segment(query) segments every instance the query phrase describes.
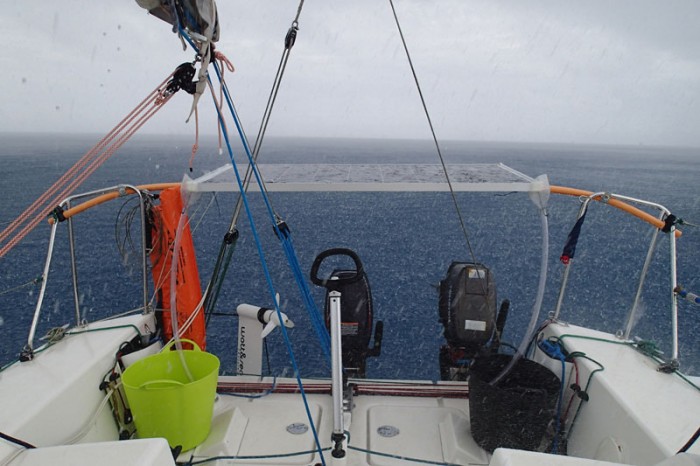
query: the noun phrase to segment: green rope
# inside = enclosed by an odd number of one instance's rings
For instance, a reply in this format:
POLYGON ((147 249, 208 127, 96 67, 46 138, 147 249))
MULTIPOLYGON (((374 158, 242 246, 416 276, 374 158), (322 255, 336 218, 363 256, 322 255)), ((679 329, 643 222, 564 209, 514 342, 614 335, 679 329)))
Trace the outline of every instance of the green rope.
POLYGON ((558 337, 559 342, 565 338, 575 338, 594 341, 603 342, 620 345, 629 345, 632 343, 628 341, 620 341, 588 336, 572 334, 564 334, 558 337))
POLYGON ((214 269, 210 283, 212 288, 205 299, 204 307, 205 319, 205 323, 207 326, 216 306, 217 301, 232 259, 237 243, 238 237, 236 234, 231 243, 222 243, 222 247, 214 269))
MULTIPOLYGON (((445 466, 459 466, 458 464, 445 462, 438 462, 434 461, 426 460, 403 456, 380 452, 353 446, 349 445, 347 447, 348 449, 364 453, 396 459, 424 464, 438 465, 445 466)), ((474 463, 468 463, 471 464, 476 464, 474 463)))
MULTIPOLYGON (((220 460, 254 460, 263 459, 284 458, 315 453, 319 450, 303 451, 290 453, 263 455, 235 456, 220 456, 205 458, 194 462, 192 457, 187 463, 176 463, 183 466, 192 466, 220 460)), ((379 456, 424 464, 446 466, 460 466, 454 463, 432 461, 380 452, 353 446, 348 444, 351 440, 350 432, 346 430, 345 433, 348 442, 347 449, 369 454, 379 456)), ((486 466, 486 464, 476 463, 469 463, 469 465, 478 466, 486 466)), ((322 451, 330 451, 332 447, 322 448, 322 451)))
MULTIPOLYGON (((637 342, 611 340, 602 338, 579 335, 571 334, 565 334, 558 337, 559 342, 565 338, 575 338, 627 346, 632 347, 644 355, 658 363, 666 362, 659 356, 662 354, 658 347, 654 342, 646 340, 641 340, 637 342)), ((676 368, 672 372, 696 390, 700 392, 700 386, 699 386, 689 379, 676 368)))
POLYGON ((3 366, 0 366, 0 373, 17 363, 19 362, 19 360, 16 360, 12 361, 3 366))
POLYGON ((70 330, 64 333, 67 335, 77 335, 85 333, 97 332, 104 331, 119 329, 124 328, 131 328, 135 330, 135 331, 140 337, 143 336, 140 330, 136 325, 132 324, 127 324, 123 325, 120 325, 109 327, 91 329, 77 330, 70 330))
MULTIPOLYGON (((191 460, 185 463, 176 463, 185 466, 193 466, 221 460, 255 460, 281 458, 291 457, 317 453, 317 449, 297 452, 265 455, 251 455, 221 456, 211 457, 195 461, 191 460)), ((460 466, 454 463, 439 462, 385 453, 348 445, 348 449, 364 453, 418 463, 425 464, 447 466, 460 466)), ((321 449, 323 451, 331 451, 330 447, 321 449)))
MULTIPOLYGON (((201 460, 193 461, 191 460, 185 463, 176 463, 185 466, 192 466, 222 460, 259 460, 264 459, 285 458, 318 453, 318 450, 308 450, 306 451, 264 455, 246 455, 224 456, 209 457, 201 460)), ((330 451, 332 447, 322 448, 322 451, 330 451)))
MULTIPOLYGON (((659 356, 661 353, 655 343, 650 341, 644 340, 637 342, 612 340, 603 338, 594 337, 571 334, 564 334, 557 339, 563 347, 563 338, 575 338, 619 345, 629 346, 658 363, 665 362, 659 356)), ((587 393, 595 373, 605 370, 603 365, 582 352, 573 352, 568 355, 573 358, 578 357, 583 358, 592 362, 598 366, 598 369, 593 370, 590 374, 585 387, 583 391, 587 393)), ((568 440, 584 403, 583 399, 579 404, 572 420, 572 422, 567 433, 566 438, 568 440)), ((672 371, 684 381, 696 390, 700 392, 700 387, 677 370, 672 371)))
POLYGON ((40 284, 43 280, 42 276, 39 276, 25 283, 12 288, 8 289, 4 291, 0 292, 0 296, 7 294, 25 287, 32 285, 40 284))
MULTIPOLYGON (((604 368, 601 364, 585 355, 581 355, 578 357, 582 357, 600 366, 599 368, 592 371, 589 376, 588 380, 584 389, 582 390, 586 393, 588 393, 589 388, 595 373, 604 371, 604 368)), ((570 437, 584 402, 582 398, 578 405, 575 413, 566 436, 567 443, 570 437)))

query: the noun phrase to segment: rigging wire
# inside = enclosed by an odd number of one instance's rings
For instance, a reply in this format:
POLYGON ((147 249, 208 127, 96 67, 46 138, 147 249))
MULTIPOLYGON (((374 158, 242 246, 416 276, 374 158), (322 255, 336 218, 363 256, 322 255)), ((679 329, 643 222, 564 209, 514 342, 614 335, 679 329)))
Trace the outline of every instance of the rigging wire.
MULTIPOLYGON (((291 233, 287 224, 276 215, 264 188, 264 182, 255 162, 252 158, 251 150, 231 98, 225 80, 222 83, 228 107, 242 142, 245 152, 262 195, 262 199, 272 223, 274 232, 280 240, 304 302, 325 356, 330 362, 330 338, 323 319, 314 302, 307 284, 304 273, 301 268, 292 243, 291 233)), ((239 173, 232 156, 231 148, 229 144, 229 153, 235 174, 238 180, 239 173)), ((244 207, 246 204, 245 192, 241 180, 240 190, 243 199, 244 207)), ((217 64, 214 62, 214 68, 220 81, 221 77, 217 64)), ((247 212, 249 220, 251 214, 247 212)), ((254 230, 252 223, 250 227, 254 230)))
MULTIPOLYGON (((217 101, 213 88, 211 78, 207 75, 206 77, 215 105, 219 121, 226 144, 228 152, 246 213, 249 220, 253 236, 270 294, 273 300, 278 318, 282 321, 280 306, 275 298, 277 294, 267 265, 261 243, 243 185, 240 173, 234 159, 232 147, 225 127, 220 105, 217 101)), ((309 420, 317 449, 320 455, 322 464, 326 465, 316 427, 311 413, 292 346, 285 326, 280 326, 282 334, 293 367, 308 420, 309 420)), ((252 159, 251 151, 235 110, 227 87, 215 60, 213 65, 222 88, 227 103, 251 166, 259 187, 261 184, 261 178, 252 159)), ((273 218, 273 227, 277 235, 283 242, 292 269, 299 268, 298 262, 292 250, 292 257, 290 258, 289 248, 292 244, 288 240, 288 231, 285 224, 285 236, 281 232, 281 224, 277 222, 272 214, 271 208, 261 186, 266 207, 273 218)), ((196 52, 198 48, 184 30, 180 27, 180 33, 196 52)), ((322 344, 323 349, 328 357, 328 348, 322 344)), ((300 288, 304 291, 305 283, 299 283, 300 288)), ((308 289, 306 290, 312 303, 308 289)), ((318 314, 314 304, 313 309, 318 314)))
POLYGON ((20 285, 4 290, 0 292, 0 296, 13 292, 32 285, 36 285, 42 282, 44 277, 40 275, 20 285))
MULTIPOLYGON (((245 209, 251 225, 251 228, 268 286, 270 294, 273 298, 273 300, 278 317, 282 321, 280 306, 275 298, 276 292, 266 264, 262 247, 247 199, 239 172, 234 160, 227 132, 223 132, 230 157, 245 209)), ((301 378, 286 327, 282 324, 280 328, 294 369, 301 395, 303 399, 308 420, 309 419, 316 445, 321 457, 322 463, 325 464, 325 461, 315 425, 313 421, 301 378)), ((223 84, 227 99, 230 103, 230 98, 224 83, 223 84)), ((243 139, 247 154, 250 154, 247 145, 243 139)), ((274 224, 275 230, 279 233, 278 224, 274 224)), ((235 120, 240 133, 240 126, 235 118, 235 120)))
MULTIPOLYGON (((292 48, 295 43, 298 30, 298 23, 303 6, 305 0, 300 0, 296 15, 285 37, 284 48, 267 102, 252 152, 252 162, 256 163, 282 80, 292 48)), ((228 269, 228 265, 233 255, 237 238, 237 224, 243 204, 241 195, 238 197, 227 233, 224 236, 210 282, 219 284, 213 288, 214 294, 210 299, 208 295, 205 305, 206 324, 208 324, 216 302, 221 285, 228 269)), ((243 185, 244 192, 248 191, 253 172, 253 166, 251 163, 246 170, 243 185)), ((221 73, 219 77, 221 83, 219 105, 223 104, 224 96, 224 73, 225 67, 221 65, 221 73)), ((269 198, 265 184, 260 185, 269 198)), ((216 55, 224 64, 228 62, 223 60, 219 56, 216 55)), ((218 68, 214 61, 214 65, 218 74, 218 68)), ((275 216, 279 221, 279 217, 275 212, 275 216)), ((228 104, 233 105, 230 99, 228 104)), ((219 135, 222 130, 219 126, 219 135)), ((236 110, 234 105, 232 112, 236 110)))
POLYGON ((477 264, 476 256, 472 247, 464 219, 456 197, 443 155, 440 147, 421 87, 413 63, 396 11, 393 0, 389 0, 392 11, 397 27, 408 61, 420 98, 437 152, 450 193, 469 252, 473 262, 477 264))

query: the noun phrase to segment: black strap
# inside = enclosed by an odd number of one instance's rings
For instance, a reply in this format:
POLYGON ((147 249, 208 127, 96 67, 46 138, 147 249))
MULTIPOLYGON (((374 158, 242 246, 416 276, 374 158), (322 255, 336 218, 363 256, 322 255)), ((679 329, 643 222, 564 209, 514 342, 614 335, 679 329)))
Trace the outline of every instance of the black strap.
POLYGON ((678 452, 678 453, 682 453, 687 451, 697 440, 700 436, 700 428, 698 428, 691 438, 688 441, 678 452))
POLYGON ((671 227, 675 225, 677 221, 678 220, 676 216, 672 214, 669 214, 664 220, 664 225, 661 232, 668 233, 671 231, 671 227))
POLYGON ((6 434, 2 432, 0 432, 0 438, 23 447, 27 449, 34 449, 37 447, 33 445, 21 440, 6 434))

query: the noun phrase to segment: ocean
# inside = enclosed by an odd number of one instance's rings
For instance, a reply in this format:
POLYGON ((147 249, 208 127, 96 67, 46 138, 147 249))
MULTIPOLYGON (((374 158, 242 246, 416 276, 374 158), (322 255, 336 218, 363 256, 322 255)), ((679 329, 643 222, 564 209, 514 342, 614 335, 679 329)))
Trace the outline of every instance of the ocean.
MULTIPOLYGON (((376 318, 385 322, 382 356, 368 360, 368 377, 438 379, 438 353, 444 337, 438 319, 438 285, 453 260, 471 260, 449 193, 406 193, 271 193, 272 206, 290 227, 299 263, 307 276, 315 255, 333 246, 354 249, 362 260, 371 285, 376 318)), ((533 177, 546 172, 551 184, 622 194, 659 202, 690 224, 700 224, 700 149, 676 148, 443 141, 441 145, 447 163, 503 163, 533 177)), ((632 302, 653 229, 645 224, 602 204, 592 205, 581 236, 561 316, 563 320, 613 332, 622 328, 632 302), (604 298, 610 290, 618 297, 612 302, 604 298)), ((476 258, 494 271, 499 300, 510 299, 511 309, 503 340, 518 346, 529 320, 537 286, 541 237, 537 211, 524 194, 457 193, 457 198, 476 258)), ((128 220, 134 202, 119 199, 100 209, 94 209, 75 218, 81 315, 90 321, 140 306, 141 295, 138 250, 139 224, 128 220)), ((1 134, 0 161, 4 172, 0 190, 0 229, 16 217, 100 138, 94 135, 1 134)), ((146 135, 130 141, 79 188, 81 192, 122 183, 135 184, 181 180, 185 174, 196 177, 228 162, 212 141, 202 142, 191 173, 188 169, 192 138, 146 135)), ((32 281, 42 273, 49 235, 48 224, 42 224, 0 261, 0 365, 13 360, 25 344, 39 289, 32 281)), ((439 163, 430 141, 328 139, 268 139, 259 155, 263 163, 439 163)), ((240 238, 216 310, 208 329, 208 350, 220 355, 223 374, 235 374, 237 317, 233 313, 240 302, 270 307, 272 303, 247 218, 239 221, 240 238)), ((258 194, 250 194, 252 211, 273 281, 284 310, 296 324, 289 334, 303 376, 322 377, 329 373, 293 277, 258 194)), ((671 330, 668 237, 661 235, 642 297, 641 313, 633 333, 656 344, 670 355, 671 330)), ((231 216, 235 196, 219 193, 214 198, 205 194, 190 208, 202 284, 206 284, 231 216)), ((65 227, 58 234, 38 335, 74 320, 67 236, 65 227)), ((576 198, 556 196, 549 203, 550 238, 548 286, 540 318, 544 319, 555 306, 563 269, 558 259, 579 207, 576 198)), ((678 313, 681 367, 685 372, 700 376, 700 307, 681 300, 678 313)), ((691 291, 700 292, 700 227, 686 225, 678 245, 678 282, 691 291)), ((279 330, 266 339, 272 375, 293 374, 279 330)), ((316 305, 322 308, 323 291, 310 284, 316 305)))

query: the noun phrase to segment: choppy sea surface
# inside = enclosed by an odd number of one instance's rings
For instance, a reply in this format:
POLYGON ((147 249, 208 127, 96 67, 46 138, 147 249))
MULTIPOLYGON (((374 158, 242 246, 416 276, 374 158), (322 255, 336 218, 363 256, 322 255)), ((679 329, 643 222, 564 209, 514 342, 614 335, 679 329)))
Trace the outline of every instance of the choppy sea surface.
MULTIPOLYGON (((354 249, 363 261, 372 289, 376 318, 385 322, 382 356, 368 361, 368 377, 438 379, 438 348, 444 342, 438 318, 437 284, 453 260, 471 260, 449 193, 271 193, 272 206, 290 227, 299 262, 307 275, 316 254, 333 246, 354 249)), ((546 173, 553 184, 638 197, 660 203, 688 223, 700 224, 700 149, 492 143, 446 141, 441 144, 447 163, 504 163, 532 177, 546 173)), ((591 208, 583 230, 562 311, 562 319, 612 332, 623 328, 636 291, 640 272, 652 235, 651 226, 598 203, 591 208)), ((539 273, 541 234, 537 211, 527 197, 521 194, 457 193, 457 198, 476 258, 495 272, 499 300, 510 299, 511 311, 505 330, 505 340, 519 345, 532 310, 539 273)), ((136 204, 120 198, 101 209, 94 209, 74 219, 78 245, 79 313, 90 321, 140 306, 139 222, 129 222, 127 214, 136 204)), ((1 135, 0 229, 4 228, 100 138, 93 135, 1 135)), ((181 180, 184 174, 196 177, 230 161, 219 153, 214 143, 202 143, 191 174, 188 169, 192 139, 142 135, 127 144, 79 188, 80 192, 123 183, 136 184, 181 180)), ((0 365, 15 359, 26 341, 39 290, 31 281, 42 274, 49 236, 49 227, 44 222, 0 261, 0 365)), ((426 141, 323 139, 269 139, 261 151, 261 163, 438 163, 433 144, 426 141)), ((244 302, 265 306, 272 304, 248 220, 244 215, 239 222, 240 237, 216 310, 208 329, 208 349, 222 357, 222 373, 235 374, 237 305, 244 302)), ((284 310, 297 323, 289 335, 303 376, 327 376, 329 371, 305 311, 302 300, 259 194, 250 194, 252 214, 263 244, 264 256, 284 310)), ((669 240, 660 235, 646 282, 634 334, 654 342, 668 355, 671 350, 669 240)), ((233 194, 202 195, 190 208, 202 284, 206 286, 236 198, 233 194)), ((59 229, 38 334, 75 320, 66 228, 59 229)), ((580 204, 576 198, 554 196, 548 207, 550 241, 548 287, 540 319, 555 308, 563 267, 558 259, 580 204)), ((681 300, 678 311, 681 368, 691 374, 700 375, 700 307, 681 300)), ((700 292, 700 227, 687 225, 678 244, 678 282, 691 291, 700 292)), ((268 338, 271 373, 291 375, 287 352, 278 331, 268 338)), ((317 307, 322 308, 323 292, 310 284, 317 307)))

